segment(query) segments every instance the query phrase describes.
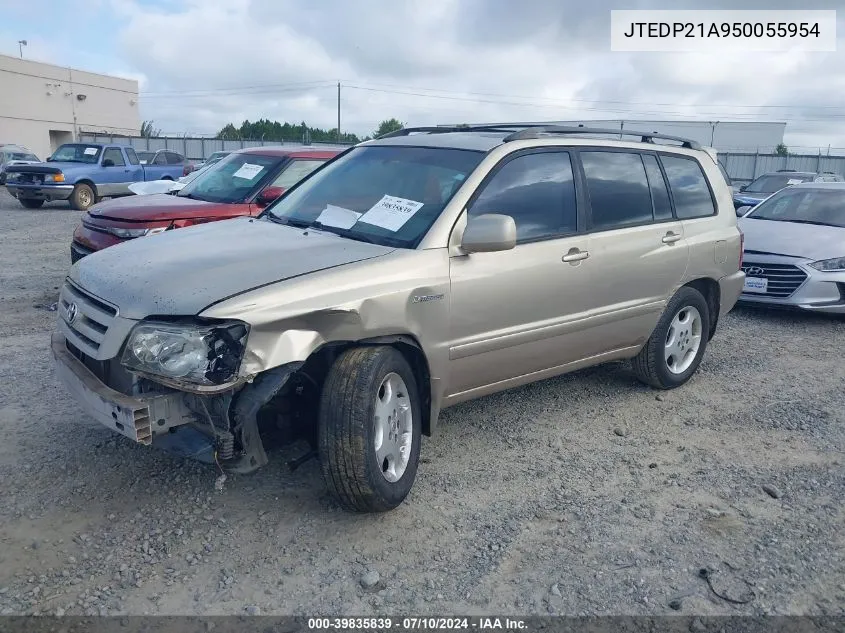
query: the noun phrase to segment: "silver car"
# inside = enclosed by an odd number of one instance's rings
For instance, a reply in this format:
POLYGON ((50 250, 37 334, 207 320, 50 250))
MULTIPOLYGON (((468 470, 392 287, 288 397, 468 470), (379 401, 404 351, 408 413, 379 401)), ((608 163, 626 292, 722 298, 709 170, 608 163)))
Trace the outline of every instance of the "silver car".
POLYGON ((747 274, 740 302, 776 306, 785 306, 826 313, 845 314, 845 183, 823 183, 815 182, 792 186, 777 193, 760 204, 737 222, 745 237, 745 248, 742 269, 747 274))

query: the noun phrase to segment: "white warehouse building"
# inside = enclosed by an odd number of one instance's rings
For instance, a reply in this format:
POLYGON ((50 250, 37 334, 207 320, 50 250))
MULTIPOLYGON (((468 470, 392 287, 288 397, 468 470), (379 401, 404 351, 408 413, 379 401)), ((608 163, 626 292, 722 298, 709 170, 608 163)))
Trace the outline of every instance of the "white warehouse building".
POLYGON ((8 143, 22 145, 33 151, 44 161, 59 145, 77 140, 81 132, 104 132, 116 135, 138 135, 140 130, 137 81, 81 71, 4 55, 0 55, 0 144, 8 143))
POLYGON ((561 120, 555 121, 530 122, 574 127, 581 126, 597 128, 605 128, 623 131, 628 130, 640 132, 655 132, 687 138, 696 141, 702 145, 712 147, 721 152, 748 152, 773 153, 776 147, 783 142, 786 126, 786 122, 682 121, 640 120, 561 120))

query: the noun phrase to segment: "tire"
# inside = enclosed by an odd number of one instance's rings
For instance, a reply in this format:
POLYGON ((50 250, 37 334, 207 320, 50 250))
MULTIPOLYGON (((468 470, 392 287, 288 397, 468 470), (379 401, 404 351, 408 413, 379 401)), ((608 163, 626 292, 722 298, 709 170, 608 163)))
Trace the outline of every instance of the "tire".
POLYGON ((673 389, 686 383, 695 372, 700 364, 707 345, 711 319, 707 302, 699 291, 685 285, 672 297, 652 334, 640 352, 632 361, 633 371, 640 381, 655 388, 664 390, 673 389))
POLYGON ((318 444, 321 466, 326 485, 345 510, 356 512, 382 512, 397 508, 410 492, 417 472, 421 439, 421 415, 419 393, 412 369, 398 350, 388 346, 372 346, 349 349, 338 357, 329 372, 321 394, 318 425, 318 444), (377 401, 384 399, 383 407, 393 404, 389 423, 381 416, 384 426, 377 432, 377 401), (408 460, 403 469, 403 454, 399 448, 410 433, 410 448, 404 450, 408 460), (375 443, 379 440, 386 456, 381 464, 375 443))
POLYGON ((28 198, 20 198, 18 199, 22 206, 28 209, 37 209, 42 207, 45 201, 44 200, 28 198))
POLYGON ((91 186, 83 183, 80 183, 75 185, 72 193, 69 199, 72 208, 81 211, 85 211, 93 205, 96 201, 97 196, 91 186))

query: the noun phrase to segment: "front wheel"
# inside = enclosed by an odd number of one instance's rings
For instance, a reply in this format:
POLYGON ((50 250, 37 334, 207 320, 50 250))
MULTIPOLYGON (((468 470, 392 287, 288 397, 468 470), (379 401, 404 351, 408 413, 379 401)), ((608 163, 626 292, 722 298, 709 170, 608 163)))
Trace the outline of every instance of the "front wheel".
POLYGON ((28 209, 37 209, 42 207, 45 201, 40 199, 24 198, 19 198, 19 202, 20 202, 22 206, 28 209))
POLYGON ((673 389, 686 383, 697 369, 702 359, 707 343, 711 317, 706 300, 698 290, 685 285, 672 298, 648 341, 632 362, 633 369, 638 379, 644 383, 659 389, 673 389))
POLYGON ((91 186, 80 182, 79 184, 75 185, 72 193, 70 197, 70 203, 73 209, 83 211, 85 211, 96 202, 96 196, 91 186))
POLYGON ((389 346, 373 346, 349 349, 336 359, 324 384, 319 411, 319 453, 323 475, 329 489, 345 509, 357 512, 381 512, 393 509, 402 503, 410 491, 417 472, 421 439, 421 414, 419 394, 414 374, 407 362, 399 351, 389 346))

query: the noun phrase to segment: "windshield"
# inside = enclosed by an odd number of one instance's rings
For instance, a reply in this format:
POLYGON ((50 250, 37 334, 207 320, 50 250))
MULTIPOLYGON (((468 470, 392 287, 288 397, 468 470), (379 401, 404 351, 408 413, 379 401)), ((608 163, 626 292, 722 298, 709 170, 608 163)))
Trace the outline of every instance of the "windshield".
POLYGON ((137 151, 136 154, 141 164, 149 164, 153 159, 156 153, 152 152, 137 151))
POLYGON ((48 160, 52 161, 71 162, 76 162, 92 164, 98 163, 101 150, 100 146, 80 144, 64 144, 57 149, 48 160))
POLYGON ((748 214, 747 218, 800 223, 815 224, 845 228, 845 189, 834 189, 797 188, 785 190, 773 196, 756 207, 748 214))
POLYGON ((28 153, 7 153, 6 155, 8 160, 13 161, 11 160, 30 161, 40 162, 38 158, 34 154, 28 153))
POLYGON ((207 170, 200 170, 202 173, 180 190, 177 195, 205 201, 228 203, 242 202, 262 187, 283 159, 278 157, 249 154, 234 154, 215 163, 207 170))
POLYGON ((779 175, 765 175, 758 178, 750 184, 744 191, 751 193, 773 193, 790 185, 813 181, 813 177, 807 175, 785 174, 779 175))
POLYGON ((295 226, 306 226, 316 221, 320 223, 318 227, 353 239, 402 248, 415 248, 456 191, 485 155, 481 152, 454 149, 386 146, 362 146, 355 149, 308 177, 270 208, 270 217, 295 226))

